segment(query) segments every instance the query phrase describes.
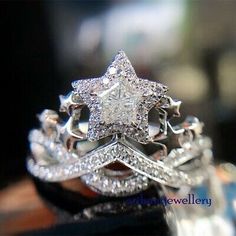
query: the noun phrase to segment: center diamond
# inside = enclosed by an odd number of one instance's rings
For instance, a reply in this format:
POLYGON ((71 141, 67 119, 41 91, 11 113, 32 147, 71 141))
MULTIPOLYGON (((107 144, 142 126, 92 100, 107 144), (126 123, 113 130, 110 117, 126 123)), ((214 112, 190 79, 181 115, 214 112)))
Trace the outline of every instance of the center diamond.
POLYGON ((101 121, 107 123, 105 124, 118 123, 126 124, 128 125, 136 121, 137 113, 137 105, 140 100, 140 96, 138 96, 138 92, 131 87, 127 80, 123 78, 119 78, 115 84, 108 89, 97 95, 100 99, 101 103, 101 121))

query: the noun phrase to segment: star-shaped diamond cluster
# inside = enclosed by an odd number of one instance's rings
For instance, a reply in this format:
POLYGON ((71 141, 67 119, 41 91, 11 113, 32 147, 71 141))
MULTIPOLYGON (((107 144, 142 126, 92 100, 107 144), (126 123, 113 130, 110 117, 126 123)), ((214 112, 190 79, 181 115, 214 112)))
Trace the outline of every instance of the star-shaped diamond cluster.
POLYGON ((167 87, 159 83, 144 79, 138 78, 129 60, 123 51, 119 51, 114 60, 108 68, 106 72, 102 77, 75 81, 72 85, 75 91, 81 98, 88 107, 90 111, 89 125, 88 130, 87 137, 89 141, 95 141, 108 136, 120 133, 141 143, 146 143, 150 141, 148 126, 148 113, 161 99, 167 91, 167 87))

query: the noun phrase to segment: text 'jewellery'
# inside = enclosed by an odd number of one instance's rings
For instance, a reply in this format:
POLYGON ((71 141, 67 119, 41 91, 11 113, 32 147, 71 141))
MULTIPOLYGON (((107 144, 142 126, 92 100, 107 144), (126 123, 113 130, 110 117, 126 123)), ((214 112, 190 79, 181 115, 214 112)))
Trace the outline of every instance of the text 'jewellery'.
POLYGON ((201 136, 203 124, 195 117, 187 117, 183 123, 173 126, 169 122, 171 118, 179 116, 179 110, 181 102, 173 99, 167 95, 167 87, 159 83, 138 78, 130 62, 123 51, 120 51, 103 76, 98 78, 86 79, 79 80, 72 83, 73 91, 66 96, 60 96, 60 112, 66 112, 69 116, 68 121, 64 123, 56 112, 51 110, 45 110, 38 116, 42 127, 31 131, 29 136, 31 155, 27 161, 27 167, 31 174, 45 181, 54 182, 67 180, 78 177, 91 189, 104 195, 113 196, 125 196, 140 192, 157 183, 176 188, 183 186, 195 186, 201 184, 208 176, 205 170, 212 160, 211 142, 207 137, 201 136), (85 122, 80 119, 89 109, 89 121, 85 122))

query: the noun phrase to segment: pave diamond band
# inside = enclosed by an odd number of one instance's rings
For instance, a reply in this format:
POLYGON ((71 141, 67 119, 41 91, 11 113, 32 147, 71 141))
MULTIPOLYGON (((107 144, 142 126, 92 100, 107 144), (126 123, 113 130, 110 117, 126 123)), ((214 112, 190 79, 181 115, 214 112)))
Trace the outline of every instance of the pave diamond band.
POLYGON ((64 123, 56 112, 51 110, 45 110, 39 116, 42 128, 32 130, 29 135, 31 154, 27 161, 27 167, 30 173, 41 180, 53 182, 62 181, 74 178, 78 178, 93 190, 104 195, 115 196, 131 195, 144 190, 154 183, 158 183, 176 188, 183 186, 194 186, 200 184, 207 178, 205 170, 206 166, 210 164, 212 159, 211 144, 210 139, 201 135, 203 125, 196 117, 188 117, 183 123, 173 127, 170 122, 171 117, 179 116, 179 109, 181 102, 174 100, 166 94, 167 87, 159 83, 138 78, 132 66, 125 53, 121 51, 117 55, 103 77, 91 79, 79 80, 72 83, 74 90, 66 96, 60 96, 61 105, 60 111, 68 113, 69 117, 68 121, 64 123), (88 107, 90 112, 89 122, 81 122, 80 117, 84 107, 88 107), (153 107, 159 118, 152 125, 149 121, 149 112, 153 107))
MULTIPOLYGON (((97 189, 102 193, 106 193, 112 190, 112 193, 121 195, 121 191, 124 194, 137 192, 139 190, 143 190, 148 187, 149 180, 153 180, 163 184, 177 188, 183 185, 195 185, 201 183, 204 172, 198 170, 197 175, 186 173, 178 169, 179 166, 194 158, 202 158, 206 155, 210 156, 209 142, 208 138, 201 137, 193 142, 191 150, 181 148, 174 150, 166 157, 162 161, 158 160, 153 160, 133 148, 125 141, 113 141, 109 144, 103 147, 90 152, 82 157, 71 156, 71 159, 66 164, 64 160, 53 164, 49 162, 48 165, 46 162, 50 157, 44 159, 44 165, 39 164, 31 159, 28 162, 28 169, 33 175, 50 182, 61 181, 81 176, 85 183, 97 189), (133 170, 135 174, 126 178, 120 179, 109 178, 101 172, 101 168, 106 166, 117 161, 118 161, 133 170), (134 188, 137 188, 135 192, 134 188)), ((55 147, 56 151, 60 153, 63 151, 55 147)), ((55 158, 51 156, 51 160, 55 160, 55 158)), ((49 151, 55 155, 56 153, 49 151)))

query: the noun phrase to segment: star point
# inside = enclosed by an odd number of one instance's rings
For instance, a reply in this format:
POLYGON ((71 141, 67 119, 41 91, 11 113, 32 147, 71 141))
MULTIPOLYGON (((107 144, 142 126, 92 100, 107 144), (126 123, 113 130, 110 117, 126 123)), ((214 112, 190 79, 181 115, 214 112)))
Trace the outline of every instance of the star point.
POLYGON ((175 100, 170 97, 165 95, 165 97, 164 95, 161 101, 161 105, 159 104, 158 103, 157 110, 159 106, 160 107, 166 111, 167 113, 167 118, 168 120, 172 118, 173 117, 180 117, 180 107, 182 103, 180 100, 175 100))
POLYGON ((80 97, 76 94, 74 93, 76 92, 71 92, 65 96, 63 95, 59 95, 60 105, 60 109, 59 107, 60 112, 65 112, 70 115, 71 115, 72 111, 72 107, 77 107, 81 105, 82 105, 83 102, 81 101, 80 97))

